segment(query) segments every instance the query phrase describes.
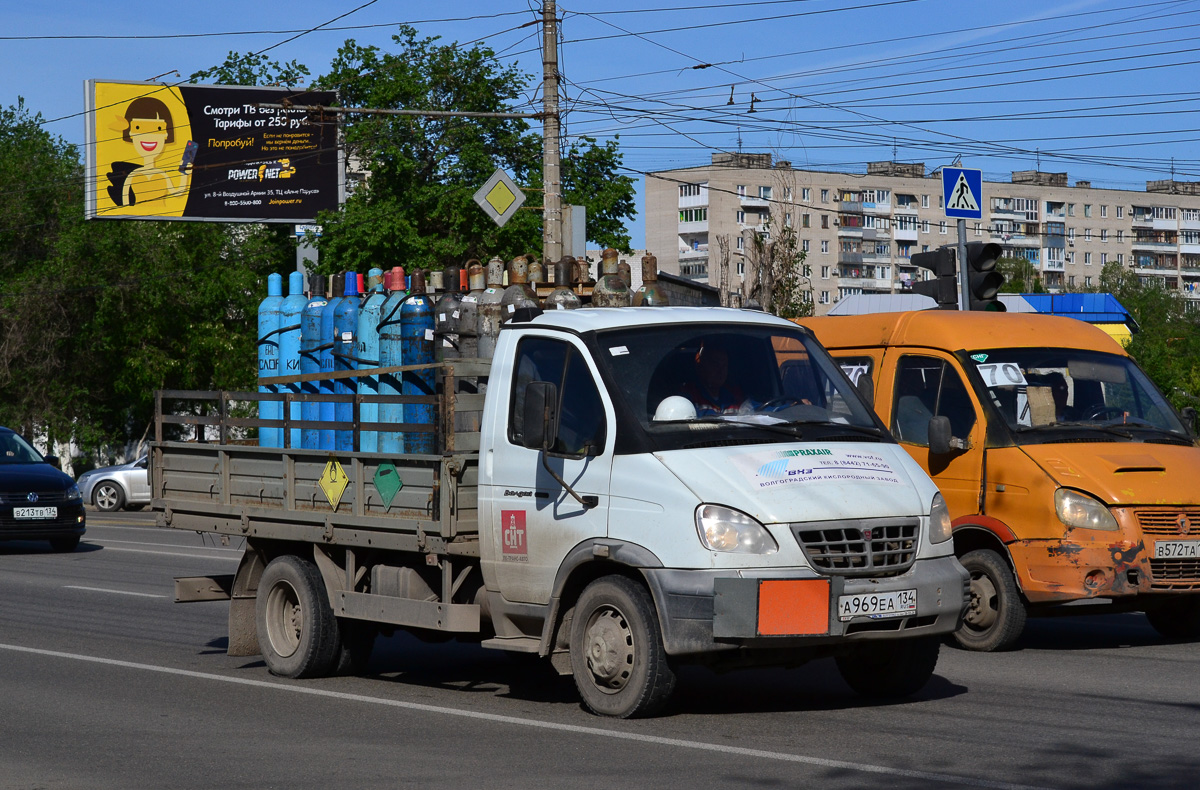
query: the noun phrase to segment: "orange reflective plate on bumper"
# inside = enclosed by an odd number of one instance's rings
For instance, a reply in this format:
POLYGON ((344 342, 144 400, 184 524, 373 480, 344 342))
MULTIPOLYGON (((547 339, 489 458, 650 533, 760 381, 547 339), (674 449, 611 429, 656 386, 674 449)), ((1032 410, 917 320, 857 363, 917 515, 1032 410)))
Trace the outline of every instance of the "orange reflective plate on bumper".
POLYGON ((824 635, 830 633, 830 581, 825 579, 807 579, 803 580, 760 580, 758 592, 758 616, 757 631, 760 636, 810 635, 824 635))

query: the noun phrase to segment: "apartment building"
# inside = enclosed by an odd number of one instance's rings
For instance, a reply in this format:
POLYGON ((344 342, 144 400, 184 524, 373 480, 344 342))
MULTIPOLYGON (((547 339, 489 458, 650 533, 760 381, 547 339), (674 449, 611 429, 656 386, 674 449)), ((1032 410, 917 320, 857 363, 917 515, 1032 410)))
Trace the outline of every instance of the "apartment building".
MULTIPOLYGON (((956 222, 943 214, 940 171, 926 174, 924 163, 870 162, 866 175, 797 169, 764 153, 718 153, 708 166, 654 172, 646 180, 646 246, 658 257, 661 270, 715 285, 721 248, 728 250, 732 290, 738 291, 745 271, 748 234, 778 235, 783 227, 793 227, 803 251, 816 314, 825 314, 838 299, 851 294, 898 292, 928 274, 910 263, 911 254, 957 242, 956 222)), ((1049 291, 1098 287, 1102 266, 1113 262, 1135 271, 1143 280, 1158 279, 1168 288, 1180 290, 1200 308, 1200 182, 1151 181, 1145 191, 1095 189, 1086 180, 1070 185, 1066 173, 1014 172, 1010 182, 984 181, 981 220, 967 220, 967 240, 1000 243, 1006 256, 1026 258, 1049 291)))

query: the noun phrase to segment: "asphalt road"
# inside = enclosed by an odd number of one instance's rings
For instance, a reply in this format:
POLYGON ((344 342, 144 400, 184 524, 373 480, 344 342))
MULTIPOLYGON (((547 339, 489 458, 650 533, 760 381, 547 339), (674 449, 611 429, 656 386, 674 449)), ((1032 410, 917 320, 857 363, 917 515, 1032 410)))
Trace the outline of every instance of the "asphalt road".
POLYGON ((0 788, 38 789, 424 787, 528 788, 888 788, 1193 788, 1200 784, 1200 654, 1195 643, 1165 643, 1137 614, 1033 621, 1018 650, 987 656, 944 647, 935 679, 914 699, 890 705, 867 704, 847 689, 828 660, 797 669, 718 674, 689 668, 665 717, 621 723, 584 712, 569 678, 560 678, 541 662, 456 643, 426 644, 406 635, 379 640, 368 676, 296 682, 272 677, 258 660, 225 655, 226 603, 174 604, 174 576, 233 572, 240 550, 196 534, 154 528, 152 513, 89 514, 88 532, 77 553, 61 555, 38 543, 0 543, 0 788))

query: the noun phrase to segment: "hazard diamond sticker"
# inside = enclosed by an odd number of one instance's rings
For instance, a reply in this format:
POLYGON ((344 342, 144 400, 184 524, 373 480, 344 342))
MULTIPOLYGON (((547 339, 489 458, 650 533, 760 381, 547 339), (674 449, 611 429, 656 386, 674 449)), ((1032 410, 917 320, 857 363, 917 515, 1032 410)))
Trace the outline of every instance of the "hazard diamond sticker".
POLYGON ((336 511, 342 496, 349 482, 348 476, 336 458, 331 456, 323 472, 319 482, 319 486, 329 501, 332 508, 336 511))

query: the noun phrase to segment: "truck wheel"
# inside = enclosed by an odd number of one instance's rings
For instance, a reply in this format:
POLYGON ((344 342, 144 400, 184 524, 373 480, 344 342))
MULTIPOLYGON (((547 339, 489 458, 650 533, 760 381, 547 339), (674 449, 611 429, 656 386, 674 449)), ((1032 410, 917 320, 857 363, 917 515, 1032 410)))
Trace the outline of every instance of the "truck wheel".
POLYGON ((983 652, 1001 651, 1013 647, 1023 631, 1027 614, 1013 575, 1006 562, 995 551, 983 549, 969 552, 959 559, 970 575, 969 602, 962 627, 954 634, 957 643, 964 649, 983 652))
POLYGON ((330 674, 339 655, 340 643, 338 623, 327 598, 324 583, 314 563, 292 555, 284 555, 272 560, 265 569, 259 583, 256 604, 256 627, 261 650, 270 673, 289 678, 320 677, 330 674))
POLYGON ((922 637, 897 641, 863 643, 851 652, 837 656, 835 661, 842 678, 856 692, 863 696, 873 698, 897 698, 909 696, 921 690, 932 676, 939 657, 940 641, 935 637, 922 637))
POLYGON ((1162 601, 1154 607, 1146 611, 1147 618, 1152 627, 1162 636, 1172 639, 1188 639, 1200 637, 1200 596, 1188 595, 1162 601))
POLYGON ((120 510, 124 504, 125 500, 124 494, 119 484, 108 479, 98 484, 93 493, 93 502, 100 511, 111 512, 120 510))
POLYGON ((640 717, 654 714, 664 706, 675 686, 675 676, 668 663, 653 602, 646 588, 622 576, 608 576, 593 582, 585 588, 575 607, 570 636, 570 656, 575 683, 586 706, 595 714, 622 718, 640 717))

